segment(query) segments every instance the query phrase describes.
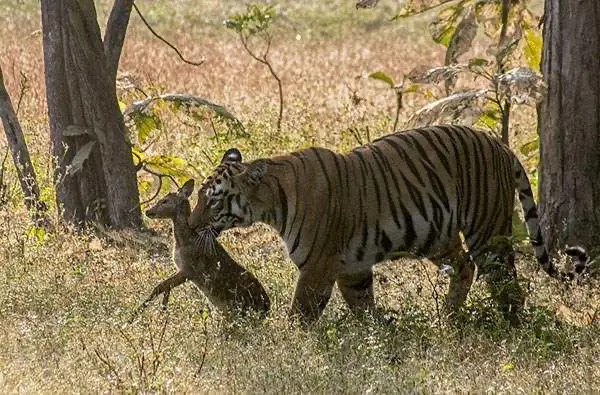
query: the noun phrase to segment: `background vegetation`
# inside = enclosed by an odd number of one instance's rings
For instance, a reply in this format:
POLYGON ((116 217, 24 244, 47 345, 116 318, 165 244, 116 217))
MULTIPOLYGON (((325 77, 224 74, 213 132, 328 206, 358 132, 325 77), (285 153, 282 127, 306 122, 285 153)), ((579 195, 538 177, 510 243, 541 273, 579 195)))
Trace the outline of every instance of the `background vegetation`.
MULTIPOLYGON (((76 234, 61 232, 49 234, 30 227, 13 168, 6 164, 2 180, 0 215, 0 382, 1 392, 134 391, 348 391, 352 392, 393 391, 587 392, 599 387, 600 330, 597 319, 598 283, 594 280, 566 289, 537 270, 530 248, 524 244, 517 265, 530 292, 523 327, 510 328, 489 301, 482 283, 476 282, 464 315, 455 326, 439 319, 437 309, 447 284, 427 262, 401 260, 377 266, 376 292, 378 305, 387 312, 385 321, 350 317, 337 294, 316 327, 304 332, 286 321, 286 312, 296 274, 277 236, 264 226, 231 231, 222 237, 225 248, 265 284, 274 306, 267 320, 229 318, 214 310, 190 284, 175 290, 166 314, 155 305, 129 324, 132 311, 157 282, 173 270, 169 254, 169 222, 147 222, 156 233, 113 232, 76 234)), ((250 159, 316 145, 345 150, 390 131, 395 121, 396 96, 389 86, 365 77, 378 69, 395 78, 423 65, 443 65, 446 49, 432 41, 427 27, 435 12, 393 22, 389 19, 401 9, 395 2, 382 2, 373 10, 358 12, 350 1, 278 1, 270 59, 283 82, 286 103, 280 132, 277 128, 277 87, 268 70, 245 53, 237 35, 222 23, 232 14, 246 9, 239 1, 142 2, 138 4, 155 29, 178 46, 188 59, 207 59, 201 67, 184 64, 133 15, 120 65, 119 95, 124 107, 147 96, 174 92, 194 94, 224 106, 243 122, 244 130, 232 128, 205 110, 187 114, 163 105, 153 107, 152 121, 132 126, 132 137, 144 158, 152 158, 150 170, 167 171, 179 182, 190 176, 201 180, 228 147, 235 145, 250 159)), ((0 6, 0 55, 6 84, 16 106, 39 179, 43 201, 54 203, 45 99, 38 1, 4 0, 0 6)), ((511 120, 511 142, 517 151, 535 138, 536 118, 532 108, 517 108, 511 120)), ((432 97, 422 94, 406 94, 399 121, 401 126, 432 97)), ((142 199, 152 198, 158 185, 153 174, 140 174, 142 199)), ((100 20, 106 20, 110 2, 98 2, 100 20)), ((484 51, 483 37, 475 37, 472 53, 484 51)), ((521 158, 535 162, 535 147, 521 158)), ((168 178, 162 186, 164 192, 173 186, 168 178)), ((539 1, 531 5, 539 12, 539 1)))

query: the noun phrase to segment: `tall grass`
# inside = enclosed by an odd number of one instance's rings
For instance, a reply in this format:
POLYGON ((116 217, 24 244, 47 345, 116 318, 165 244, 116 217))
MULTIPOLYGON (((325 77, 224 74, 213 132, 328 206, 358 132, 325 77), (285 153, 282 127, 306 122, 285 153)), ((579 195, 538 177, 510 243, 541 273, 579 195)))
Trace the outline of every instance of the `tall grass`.
MULTIPOLYGON (((0 208, 0 391, 5 392, 350 392, 590 392, 599 387, 600 330, 595 316, 599 294, 597 280, 566 289, 537 271, 529 246, 523 246, 517 268, 528 284, 529 295, 522 327, 512 328, 501 318, 480 281, 475 284, 463 315, 453 324, 440 319, 435 308, 448 285, 429 264, 404 259, 377 266, 376 299, 382 311, 380 318, 352 318, 336 293, 318 324, 306 332, 288 322, 286 314, 296 274, 277 236, 263 225, 222 235, 224 247, 265 284, 274 305, 268 318, 228 319, 217 311, 189 284, 174 291, 166 313, 154 305, 129 324, 133 310, 157 282, 171 273, 169 223, 151 222, 154 233, 75 233, 37 234, 30 231, 13 170, 8 167, 9 202, 0 208)), ((133 16, 120 69, 148 93, 189 92, 225 105, 244 121, 248 134, 236 136, 217 125, 216 130, 183 117, 164 114, 163 129, 156 133, 151 153, 181 155, 195 165, 190 175, 201 179, 228 146, 237 145, 248 158, 271 155, 315 144, 345 150, 364 140, 382 135, 391 129, 395 105, 393 94, 376 83, 356 77, 378 69, 392 75, 406 73, 419 64, 440 64, 444 52, 429 41, 424 20, 402 24, 387 22, 391 7, 383 4, 372 13, 355 11, 351 1, 319 2, 279 2, 282 20, 271 56, 287 89, 285 122, 280 134, 275 129, 277 98, 269 73, 246 56, 235 37, 220 24, 225 17, 244 5, 233 1, 198 3, 182 0, 176 4, 157 2, 141 3, 149 19, 190 58, 205 56, 208 62, 199 68, 183 64, 133 16), (362 99, 356 105, 352 90, 362 99)), ((0 58, 10 93, 18 100, 22 72, 27 79, 19 113, 47 201, 53 203, 38 2, 9 0, 0 5, 0 58)), ((516 145, 535 132, 535 116, 530 109, 515 114, 513 125, 516 145)), ((401 123, 425 98, 408 96, 401 123)), ((139 97, 134 91, 119 90, 120 98, 126 104, 139 97)), ((99 5, 100 18, 106 18, 107 2, 99 5)))

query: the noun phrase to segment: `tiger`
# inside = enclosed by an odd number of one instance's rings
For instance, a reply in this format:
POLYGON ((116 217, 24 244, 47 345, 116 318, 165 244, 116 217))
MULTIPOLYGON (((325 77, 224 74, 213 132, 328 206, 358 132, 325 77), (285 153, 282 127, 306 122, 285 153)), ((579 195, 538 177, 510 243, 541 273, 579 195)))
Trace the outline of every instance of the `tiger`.
POLYGON ((543 239, 531 186, 525 169, 512 151, 498 139, 485 132, 465 126, 439 125, 394 132, 343 154, 321 147, 312 147, 276 157, 243 162, 241 152, 234 147, 225 152, 221 162, 198 190, 210 212, 210 226, 199 226, 204 206, 192 212, 189 222, 201 239, 234 227, 246 227, 258 222, 269 224, 283 239, 291 259, 299 271, 290 311, 307 325, 317 320, 330 299, 335 283, 351 311, 358 313, 375 308, 373 285, 373 265, 402 254, 417 258, 426 258, 441 267, 449 265, 453 269, 445 302, 450 315, 462 306, 473 281, 476 266, 485 279, 493 298, 507 318, 514 320, 524 303, 524 294, 517 280, 512 245, 509 241, 512 230, 512 216, 516 190, 523 210, 530 241, 538 263, 549 276, 565 280, 573 279, 585 270, 586 262, 578 249, 571 250, 576 262, 571 271, 560 271, 549 258, 543 239))

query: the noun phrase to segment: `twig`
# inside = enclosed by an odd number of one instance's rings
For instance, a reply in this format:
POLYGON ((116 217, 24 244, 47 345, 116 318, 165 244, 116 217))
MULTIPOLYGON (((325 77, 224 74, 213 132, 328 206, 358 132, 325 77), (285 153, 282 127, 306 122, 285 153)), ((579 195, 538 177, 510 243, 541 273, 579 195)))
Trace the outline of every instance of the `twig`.
POLYGON ((278 76, 269 60, 267 59, 271 46, 272 38, 270 34, 265 34, 263 39, 265 40, 267 46, 263 53, 261 57, 255 54, 249 46, 248 43, 249 37, 240 32, 240 39, 244 48, 249 55, 258 62, 267 66, 271 75, 276 81, 278 86, 279 100, 279 110, 277 124, 277 130, 281 132, 281 125, 283 114, 283 91, 281 78, 278 76))
MULTIPOLYGON (((436 314, 438 319, 438 323, 441 324, 442 321, 439 303, 439 294, 437 290, 437 280, 435 285, 434 283, 433 283, 422 260, 419 260, 420 266, 421 264, 422 269, 425 273, 428 281, 432 288, 433 296, 435 302, 436 310, 436 314)), ((439 277, 438 280, 439 282, 439 277)))
POLYGON ((205 58, 198 62, 187 60, 176 47, 164 38, 157 33, 150 25, 144 17, 135 3, 133 3, 133 6, 142 21, 154 36, 156 37, 167 45, 174 50, 181 60, 186 63, 191 65, 198 66, 202 65, 205 61, 205 58))
MULTIPOLYGON (((450 3, 454 3, 460 1, 458 0, 447 0, 438 4, 431 6, 423 8, 413 14, 405 16, 404 18, 406 18, 423 14, 435 9, 443 6, 450 3)), ((393 20, 397 18, 393 18, 392 20, 393 20)))
MULTIPOLYGON (((501 126, 502 127, 501 136, 502 141, 507 145, 509 144, 509 134, 510 110, 511 106, 510 99, 506 98, 503 105, 498 99, 499 109, 500 107, 502 121, 501 126)), ((511 5, 509 0, 502 0, 501 19, 501 28, 499 40, 499 50, 506 39, 506 35, 508 24, 508 19, 511 5)), ((499 56, 497 57, 498 71, 499 74, 503 74, 505 71, 504 59, 499 56)), ((498 89, 498 84, 496 81, 495 84, 496 92, 498 89)), ((499 55, 504 51, 499 51, 499 55)))
POLYGON ((28 83, 28 79, 24 72, 21 69, 20 73, 21 77, 20 84, 20 92, 15 112, 16 116, 18 116, 22 101, 25 94, 29 88, 28 83))
POLYGON ((202 356, 201 359, 200 364, 194 375, 195 377, 199 377, 201 373, 204 366, 207 352, 207 348, 209 340, 209 338, 207 326, 207 320, 203 318, 203 332, 205 339, 203 346, 202 356))
POLYGON ((403 106, 402 102, 403 94, 401 89, 397 88, 394 89, 396 96, 396 111, 394 124, 393 129, 394 132, 395 130, 396 132, 399 119, 399 115, 401 110, 403 106))

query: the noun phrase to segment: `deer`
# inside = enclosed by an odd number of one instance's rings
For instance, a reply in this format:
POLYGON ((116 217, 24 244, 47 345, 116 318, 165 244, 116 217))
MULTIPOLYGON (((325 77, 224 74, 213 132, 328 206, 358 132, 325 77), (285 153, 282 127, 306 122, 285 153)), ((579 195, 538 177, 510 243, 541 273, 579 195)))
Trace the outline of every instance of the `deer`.
MULTIPOLYGON (((158 284, 140 306, 138 311, 143 310, 154 299, 163 293, 162 307, 166 310, 171 290, 189 280, 204 294, 215 307, 224 312, 238 311, 246 313, 252 310, 265 315, 270 310, 270 300, 264 288, 257 278, 233 259, 217 240, 210 240, 211 248, 207 248, 197 243, 195 231, 187 224, 191 213, 189 199, 194 189, 194 180, 190 179, 175 193, 169 193, 145 212, 146 217, 153 219, 171 219, 174 239, 173 248, 173 260, 178 270, 166 279, 158 284)), ((205 203, 199 201, 200 207, 205 203)))

